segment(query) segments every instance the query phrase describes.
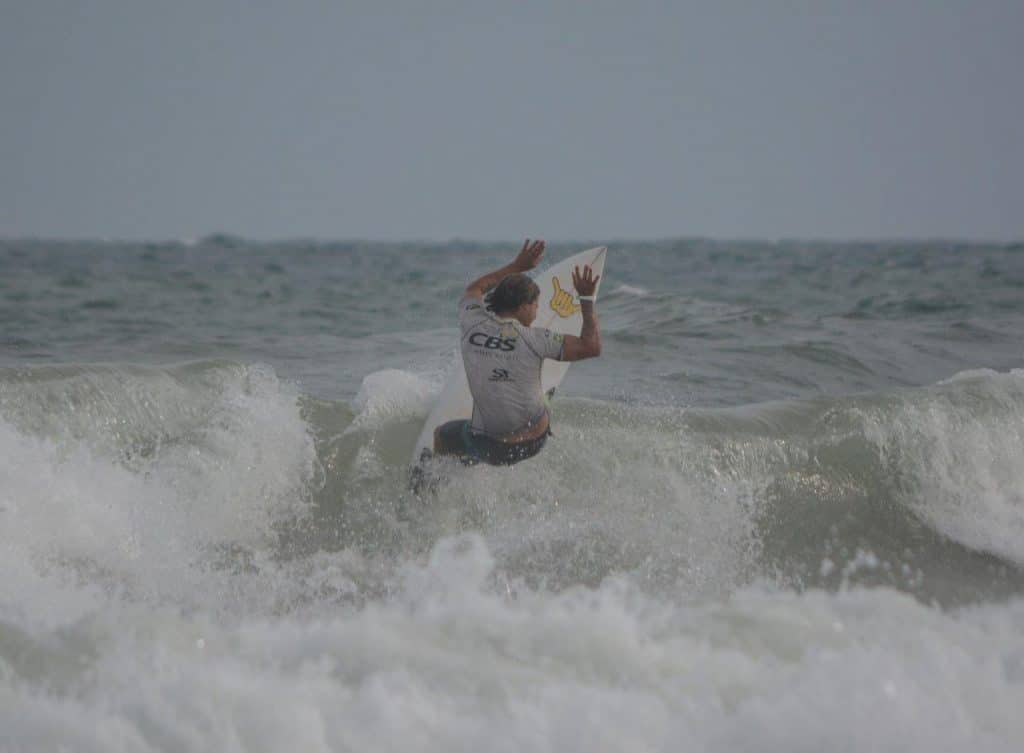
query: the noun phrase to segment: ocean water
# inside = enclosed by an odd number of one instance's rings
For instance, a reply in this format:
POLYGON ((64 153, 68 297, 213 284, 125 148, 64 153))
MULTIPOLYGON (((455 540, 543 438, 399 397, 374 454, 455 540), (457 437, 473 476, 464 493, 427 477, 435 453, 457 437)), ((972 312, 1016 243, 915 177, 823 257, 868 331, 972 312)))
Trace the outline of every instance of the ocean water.
POLYGON ((611 247, 599 307, 605 353, 574 367, 553 403, 554 437, 541 455, 514 468, 455 469, 435 498, 416 499, 406 489, 410 449, 456 355, 455 302, 467 280, 507 261, 518 244, 255 243, 220 235, 189 243, 0 241, 0 751, 1019 751, 1024 735, 1024 246, 939 243, 601 241, 550 245, 549 262, 599 242, 611 247))

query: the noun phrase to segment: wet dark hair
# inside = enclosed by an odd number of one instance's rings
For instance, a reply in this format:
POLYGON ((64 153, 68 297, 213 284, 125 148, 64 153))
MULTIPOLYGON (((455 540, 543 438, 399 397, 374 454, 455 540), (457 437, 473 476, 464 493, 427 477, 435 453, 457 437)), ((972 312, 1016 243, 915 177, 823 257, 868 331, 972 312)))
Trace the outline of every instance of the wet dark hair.
POLYGON ((503 278, 494 289, 487 293, 485 300, 487 310, 500 314, 513 311, 523 304, 531 303, 539 298, 540 290, 536 283, 525 274, 513 273, 503 278))

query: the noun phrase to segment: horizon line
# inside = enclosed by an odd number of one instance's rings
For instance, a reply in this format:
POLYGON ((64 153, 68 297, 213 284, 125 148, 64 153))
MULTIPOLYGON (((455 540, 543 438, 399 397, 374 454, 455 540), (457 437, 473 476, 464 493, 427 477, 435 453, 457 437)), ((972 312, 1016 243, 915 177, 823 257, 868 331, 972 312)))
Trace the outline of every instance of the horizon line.
MULTIPOLYGON (((394 238, 299 236, 284 236, 273 238, 257 238, 229 232, 217 231, 194 237, 180 237, 176 238, 57 235, 0 235, 0 243, 52 243, 57 244, 90 243, 117 245, 197 246, 242 244, 247 245, 289 245, 304 244, 323 245, 346 244, 389 245, 513 245, 522 243, 522 239, 517 240, 453 236, 446 239, 428 238, 394 238)), ((782 244, 786 243, 839 245, 844 244, 949 244, 1015 246, 1024 244, 1024 236, 1013 239, 936 235, 858 236, 814 236, 786 235, 773 237, 763 236, 717 236, 696 234, 692 235, 667 235, 643 237, 574 238, 544 239, 546 243, 553 245, 610 245, 685 242, 782 244)))

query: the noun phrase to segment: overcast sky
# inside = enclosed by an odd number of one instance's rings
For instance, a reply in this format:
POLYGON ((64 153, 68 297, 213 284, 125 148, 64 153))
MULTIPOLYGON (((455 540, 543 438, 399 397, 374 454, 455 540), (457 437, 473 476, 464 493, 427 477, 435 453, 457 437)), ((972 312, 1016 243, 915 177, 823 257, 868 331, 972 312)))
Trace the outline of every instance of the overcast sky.
POLYGON ((228 0, 0 0, 0 237, 190 238, 221 230, 253 238, 516 239, 524 236, 575 240, 704 236, 724 238, 955 238, 1005 240, 1024 239, 1024 0, 955 0, 569 2, 228 0))

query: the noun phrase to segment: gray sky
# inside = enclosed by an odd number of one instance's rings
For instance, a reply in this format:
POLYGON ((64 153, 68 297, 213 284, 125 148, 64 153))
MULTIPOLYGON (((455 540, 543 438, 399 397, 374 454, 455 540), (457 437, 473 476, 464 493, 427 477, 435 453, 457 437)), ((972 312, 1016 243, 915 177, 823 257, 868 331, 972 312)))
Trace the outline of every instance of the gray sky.
POLYGON ((1004 240, 1024 238, 1024 2, 1018 0, 795 2, 460 2, 168 0, 0 0, 0 237, 190 238, 221 230, 254 238, 515 239, 525 236, 575 240, 679 236, 859 238, 940 237, 1004 240))

